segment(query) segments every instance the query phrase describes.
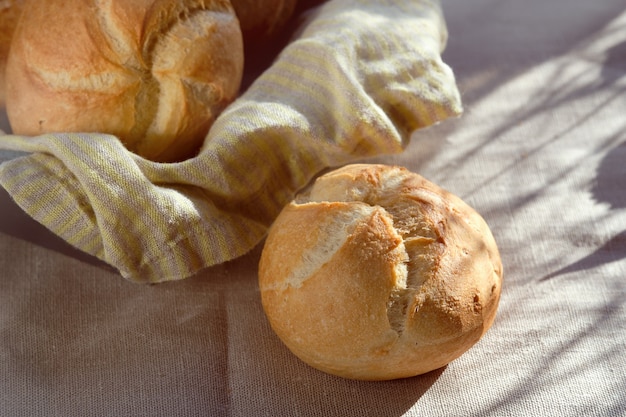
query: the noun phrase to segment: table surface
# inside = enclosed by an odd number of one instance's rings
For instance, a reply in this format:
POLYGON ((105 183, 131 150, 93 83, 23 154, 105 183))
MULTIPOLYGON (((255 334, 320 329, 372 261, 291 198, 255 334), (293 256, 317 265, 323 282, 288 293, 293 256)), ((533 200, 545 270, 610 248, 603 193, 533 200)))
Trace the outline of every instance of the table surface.
MULTIPOLYGON (((623 0, 582 1, 442 0, 450 35, 444 59, 454 70, 464 101, 465 115, 416 133, 405 152, 369 161, 403 165, 460 196, 484 216, 498 242, 505 269, 505 283, 496 323, 482 340, 460 358, 445 367, 422 376, 387 382, 348 381, 313 370, 293 356, 272 333, 261 308, 256 273, 261 245, 244 257, 203 271, 183 281, 148 286, 128 282, 108 266, 76 250, 30 219, 0 189, 0 416, 440 416, 626 416, 626 27, 626 9, 623 0)), ((16 156, 0 151, 0 162, 16 156)))

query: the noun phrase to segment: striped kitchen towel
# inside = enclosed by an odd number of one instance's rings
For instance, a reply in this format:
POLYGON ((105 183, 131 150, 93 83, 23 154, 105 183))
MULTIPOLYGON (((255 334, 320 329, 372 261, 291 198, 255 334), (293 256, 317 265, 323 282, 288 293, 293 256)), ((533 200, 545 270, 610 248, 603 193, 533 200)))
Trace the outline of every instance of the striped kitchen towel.
POLYGON ((239 257, 261 242, 280 209, 320 171, 367 157, 402 152, 414 131, 462 113, 461 102, 453 73, 440 57, 448 36, 439 0, 331 0, 312 10, 292 40, 272 64, 214 123, 198 156, 181 162, 166 164, 149 161, 127 151, 116 137, 102 134, 59 133, 32 137, 1 135, 0 148, 28 152, 0 165, 0 183, 28 214, 74 246, 111 264, 126 278, 140 282, 159 282, 186 278, 201 269, 239 257))

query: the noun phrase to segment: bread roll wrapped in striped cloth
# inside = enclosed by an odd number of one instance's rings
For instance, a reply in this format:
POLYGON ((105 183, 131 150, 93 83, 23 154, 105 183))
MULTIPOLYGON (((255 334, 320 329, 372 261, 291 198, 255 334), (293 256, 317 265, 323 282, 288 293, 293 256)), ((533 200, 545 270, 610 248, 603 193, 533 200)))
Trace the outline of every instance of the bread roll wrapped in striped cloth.
POLYGON ((123 277, 138 282, 159 282, 187 278, 201 269, 242 256, 260 243, 283 206, 314 177, 328 167, 339 166, 368 157, 402 152, 414 131, 462 113, 461 100, 452 70, 440 58, 448 36, 439 0, 330 0, 307 12, 293 38, 264 72, 216 119, 196 156, 176 163, 160 163, 145 159, 127 150, 116 136, 103 134, 58 133, 29 137, 13 135, 0 136, 0 148, 28 153, 0 164, 0 183, 25 212, 74 246, 99 258, 118 269, 123 277))

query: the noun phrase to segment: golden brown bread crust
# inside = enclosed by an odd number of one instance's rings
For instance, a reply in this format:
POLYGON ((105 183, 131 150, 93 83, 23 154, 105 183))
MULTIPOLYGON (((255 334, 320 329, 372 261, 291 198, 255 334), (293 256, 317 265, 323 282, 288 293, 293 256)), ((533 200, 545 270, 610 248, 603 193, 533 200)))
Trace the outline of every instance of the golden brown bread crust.
POLYGON ((302 195, 283 210, 272 227, 264 247, 259 268, 259 282, 263 305, 272 328, 294 354, 318 369, 347 378, 374 380, 394 379, 418 375, 441 367, 458 357, 478 341, 494 322, 502 284, 502 266, 494 238, 482 217, 460 199, 421 177, 402 168, 379 165, 351 165, 319 177, 308 194, 302 195))
POLYGON ((24 1, 22 0, 0 0, 0 108, 4 108, 5 104, 6 96, 5 71, 11 42, 15 28, 23 7, 24 1))
POLYGON ((35 135, 47 132, 102 132, 118 135, 130 150, 155 161, 176 161, 190 156, 197 151, 215 117, 238 93, 243 71, 243 45, 239 23, 228 0, 48 0, 28 2, 25 7, 24 14, 16 30, 7 68, 8 91, 7 110, 12 129, 16 134, 35 135))

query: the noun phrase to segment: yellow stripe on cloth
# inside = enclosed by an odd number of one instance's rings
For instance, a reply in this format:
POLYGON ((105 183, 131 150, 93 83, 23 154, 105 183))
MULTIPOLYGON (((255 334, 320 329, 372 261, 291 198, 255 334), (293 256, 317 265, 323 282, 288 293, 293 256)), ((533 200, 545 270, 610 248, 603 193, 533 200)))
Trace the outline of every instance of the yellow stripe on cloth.
POLYGON ((159 282, 186 278, 201 269, 241 256, 260 242, 283 206, 321 170, 371 156, 401 152, 416 130, 461 113, 461 102, 452 71, 439 57, 448 37, 438 1, 331 0, 313 11, 294 40, 283 50, 273 65, 256 80, 240 98, 229 106, 214 123, 198 156, 176 164, 153 163, 127 151, 116 137, 102 134, 59 133, 32 137, 0 136, 0 147, 31 153, 0 164, 0 182, 27 213, 73 245, 100 258, 117 268, 124 277, 139 282, 159 282))

